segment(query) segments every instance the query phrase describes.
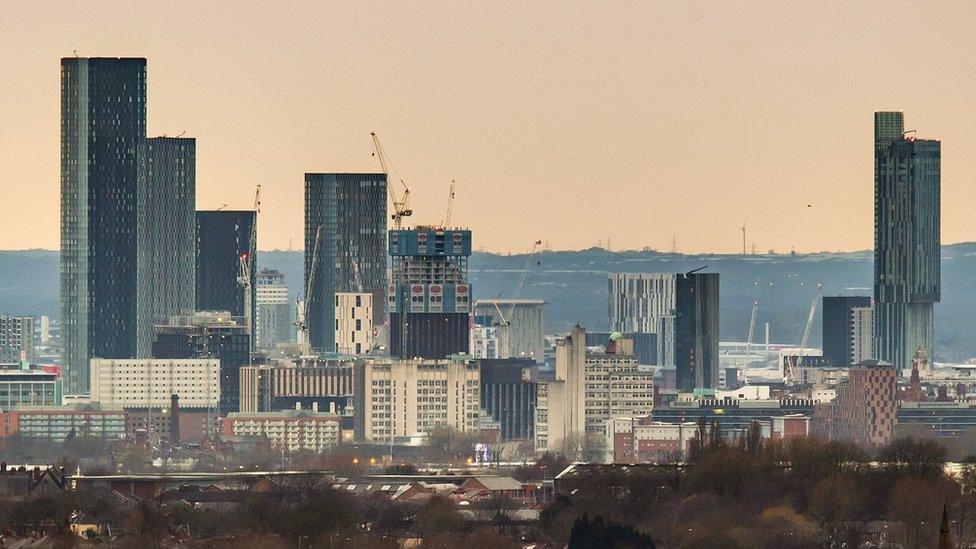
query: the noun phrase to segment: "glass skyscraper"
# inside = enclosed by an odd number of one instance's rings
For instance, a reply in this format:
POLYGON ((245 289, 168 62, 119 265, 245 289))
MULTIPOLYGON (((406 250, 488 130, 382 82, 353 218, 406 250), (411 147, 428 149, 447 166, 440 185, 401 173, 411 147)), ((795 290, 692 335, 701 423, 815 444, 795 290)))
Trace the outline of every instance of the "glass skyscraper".
POLYGON ((257 277, 256 236, 256 212, 251 210, 196 211, 196 235, 195 298, 197 311, 226 311, 243 323, 246 316, 247 295, 242 285, 238 283, 240 257, 247 254, 250 259, 251 298, 252 312, 256 310, 256 281, 257 277))
POLYGON ((373 294, 373 325, 381 325, 385 314, 386 256, 387 176, 381 173, 305 173, 305 288, 309 286, 309 278, 313 276, 311 296, 302 296, 306 301, 306 321, 310 346, 314 351, 335 351, 335 293, 340 292, 364 292, 373 294), (319 242, 316 250, 317 233, 319 242))
POLYGON ((917 139, 905 136, 903 114, 899 112, 876 112, 875 117, 875 193, 874 330, 876 358, 892 363, 900 371, 910 368, 912 359, 920 349, 931 359, 933 344, 933 307, 940 299, 940 181, 941 145, 939 141, 917 139))
POLYGON ((74 58, 61 59, 61 308, 65 391, 70 394, 87 392, 89 385, 87 360, 91 357, 132 358, 136 353, 137 188, 138 152, 146 133, 146 60, 142 58, 74 58))

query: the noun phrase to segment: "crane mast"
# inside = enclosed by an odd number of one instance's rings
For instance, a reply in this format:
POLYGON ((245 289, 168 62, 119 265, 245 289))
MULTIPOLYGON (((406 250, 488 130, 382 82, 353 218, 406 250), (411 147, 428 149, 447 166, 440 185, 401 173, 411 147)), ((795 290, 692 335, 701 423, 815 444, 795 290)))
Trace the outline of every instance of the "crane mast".
MULTIPOLYGON (((516 299, 520 296, 528 270, 532 261, 538 253, 538 247, 542 244, 542 240, 535 241, 523 267, 513 298, 516 299)), ((500 318, 500 325, 507 326, 511 324, 511 319, 514 313, 516 305, 512 303, 507 318, 503 313, 498 304, 498 297, 496 297, 493 304, 500 318)))
POLYGON ((321 233, 321 225, 316 230, 315 238, 313 246, 313 252, 310 263, 308 277, 304 291, 304 297, 302 301, 296 305, 297 318, 295 324, 298 328, 299 332, 299 339, 302 355, 308 355, 310 352, 310 344, 307 319, 308 304, 312 289, 315 276, 317 252, 318 252, 321 233))
POLYGON ((371 136, 373 141, 375 151, 374 154, 379 160, 383 173, 389 177, 391 170, 395 173, 403 188, 403 194, 402 199, 398 194, 394 185, 387 181, 387 187, 389 196, 392 203, 394 212, 391 217, 394 223, 394 227, 399 230, 402 226, 402 218, 411 216, 413 212, 409 205, 410 189, 390 161, 375 132, 371 132, 371 136))
POLYGON ((821 297, 822 289, 822 283, 820 283, 810 305, 806 322, 800 345, 798 356, 794 359, 792 367, 787 376, 792 381, 794 373, 792 369, 802 366, 803 358, 803 354, 806 348, 811 330, 816 310, 817 304, 821 297))
POLYGON ((758 304, 758 300, 754 300, 752 309, 750 322, 746 344, 745 354, 747 358, 747 362, 751 350, 755 327, 757 312, 758 304))
POLYGON ((239 255, 237 283, 244 290, 244 302, 245 324, 248 328, 251 334, 252 342, 254 337, 253 324, 253 302, 251 288, 252 282, 250 274, 251 268, 250 255, 246 252, 239 255))
POLYGON ((441 226, 445 228, 449 228, 450 226, 452 214, 453 204, 455 196, 455 187, 456 181, 452 178, 450 186, 448 204, 445 218, 442 222, 441 226))

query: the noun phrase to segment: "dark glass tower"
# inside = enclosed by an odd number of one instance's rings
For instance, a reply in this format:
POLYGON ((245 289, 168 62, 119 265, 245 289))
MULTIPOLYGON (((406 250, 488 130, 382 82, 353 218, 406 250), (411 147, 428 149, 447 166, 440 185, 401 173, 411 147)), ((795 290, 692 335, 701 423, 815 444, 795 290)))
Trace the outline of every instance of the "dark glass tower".
POLYGON ((823 296, 822 321, 823 355, 829 365, 841 367, 852 366, 854 354, 854 321, 853 316, 855 308, 866 308, 871 307, 871 298, 867 296, 823 296))
POLYGON ((696 388, 718 388, 719 350, 719 285, 720 281, 718 273, 677 274, 675 288, 674 353, 677 388, 683 391, 690 391, 696 388))
POLYGON ((89 387, 89 357, 130 358, 136 355, 137 233, 137 153, 146 134, 146 60, 142 58, 63 58, 61 64, 61 306, 65 391, 70 394, 87 392, 89 387))
POLYGON ((145 140, 139 154, 139 182, 137 214, 138 237, 137 302, 137 353, 139 357, 150 357, 154 324, 162 324, 171 316, 192 314, 195 306, 195 248, 196 236, 195 205, 195 139, 160 137, 145 140))
POLYGON ((307 287, 312 276, 311 295, 302 297, 307 300, 306 310, 309 342, 312 349, 320 351, 335 351, 335 292, 367 292, 373 294, 373 325, 383 324, 384 312, 386 257, 387 182, 385 174, 305 173, 305 282, 307 287), (319 241, 316 250, 316 235, 319 241))
POLYGON ((247 255, 250 259, 250 301, 256 312, 257 261, 256 254, 256 213, 250 210, 240 211, 196 211, 196 233, 195 298, 197 311, 225 311, 242 321, 246 317, 247 293, 238 280, 240 258, 247 255))
POLYGON ((940 188, 941 143, 935 140, 923 140, 905 136, 902 112, 876 112, 875 117, 875 203, 874 320, 875 354, 878 359, 892 363, 900 372, 910 368, 912 359, 920 349, 929 357, 933 357, 934 324, 933 307, 940 299, 940 188))
POLYGON ((452 354, 469 353, 469 340, 471 301, 471 286, 468 282, 468 261, 472 246, 471 230, 417 227, 412 229, 395 230, 389 231, 389 250, 392 257, 391 278, 388 290, 389 323, 391 356, 402 358, 416 358, 442 359, 452 354))

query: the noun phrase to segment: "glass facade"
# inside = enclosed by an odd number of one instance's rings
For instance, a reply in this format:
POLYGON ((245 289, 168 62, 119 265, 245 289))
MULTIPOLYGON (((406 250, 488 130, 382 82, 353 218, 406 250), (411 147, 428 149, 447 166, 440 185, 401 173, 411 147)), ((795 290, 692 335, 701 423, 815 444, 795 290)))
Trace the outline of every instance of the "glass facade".
POLYGON ((136 247, 137 152, 146 135, 146 60, 142 58, 63 58, 61 64, 61 305, 64 374, 67 393, 84 393, 88 387, 88 359, 93 356, 112 357, 132 357, 136 350, 136 247))
POLYGON ((196 253, 195 298, 197 311, 226 311, 235 317, 246 318, 246 290, 237 282, 240 257, 246 254, 250 256, 251 303, 256 304, 257 263, 256 258, 256 213, 250 210, 238 211, 196 211, 196 253))

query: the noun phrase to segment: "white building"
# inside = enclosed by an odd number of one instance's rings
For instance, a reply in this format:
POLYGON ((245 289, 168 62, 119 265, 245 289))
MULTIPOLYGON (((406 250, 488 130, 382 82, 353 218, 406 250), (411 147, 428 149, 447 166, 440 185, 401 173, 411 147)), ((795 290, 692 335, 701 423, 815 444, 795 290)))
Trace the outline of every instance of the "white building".
POLYGON ((321 412, 315 407, 311 410, 290 410, 275 412, 231 412, 221 423, 221 433, 227 435, 241 435, 266 436, 274 447, 288 451, 309 450, 321 452, 338 445, 341 440, 341 417, 334 413, 321 412))
POLYGON ((368 293, 348 292, 340 292, 335 294, 335 332, 336 352, 349 355, 365 353, 371 350, 374 344, 373 309, 372 294, 368 293))
POLYGON ((255 346, 259 349, 270 350, 275 349, 278 344, 293 340, 293 321, 284 274, 276 270, 263 269, 257 274, 256 294, 255 346))
POLYGON ((478 300, 475 305, 475 319, 480 326, 494 327, 497 340, 497 356, 491 357, 486 356, 480 358, 531 358, 539 362, 544 362, 545 341, 544 336, 544 317, 545 301, 536 299, 499 299, 495 300, 478 300))
POLYGON ((90 376, 91 384, 90 401, 109 406, 128 408, 170 407, 171 395, 179 395, 182 408, 217 408, 220 400, 220 361, 216 359, 96 359, 90 360, 90 376))
POLYGON ((852 325, 851 334, 852 339, 851 346, 852 355, 851 360, 851 364, 856 364, 874 357, 874 342, 873 307, 856 307, 851 309, 851 321, 852 325))
POLYGON ((474 358, 487 359, 499 359, 499 342, 498 335, 499 327, 495 326, 479 326, 477 325, 472 328, 470 340, 470 353, 474 358))
POLYGON ((480 413, 480 371, 478 365, 468 358, 456 357, 442 360, 418 359, 409 360, 375 359, 365 361, 362 383, 365 389, 356 404, 364 409, 364 434, 367 440, 389 442, 391 437, 405 437, 430 434, 435 428, 447 426, 459 431, 472 432, 477 430, 480 413))

